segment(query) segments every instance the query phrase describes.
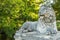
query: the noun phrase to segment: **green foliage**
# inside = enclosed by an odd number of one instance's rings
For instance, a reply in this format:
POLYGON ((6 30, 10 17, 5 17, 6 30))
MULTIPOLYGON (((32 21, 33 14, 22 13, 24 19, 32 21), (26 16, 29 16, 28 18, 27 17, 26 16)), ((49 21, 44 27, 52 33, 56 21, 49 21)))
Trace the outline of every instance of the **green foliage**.
POLYGON ((54 5, 53 6, 54 9, 56 13, 57 20, 60 20, 60 0, 56 0, 56 4, 54 5))
POLYGON ((38 0, 36 3, 36 0, 0 0, 0 31, 1 31, 5 34, 6 34, 8 38, 12 38, 16 31, 16 30, 20 28, 22 24, 26 21, 34 21, 38 19, 38 14, 39 4, 41 1, 42 0, 38 0))
POLYGON ((57 22, 57 28, 60 32, 60 22, 57 22))

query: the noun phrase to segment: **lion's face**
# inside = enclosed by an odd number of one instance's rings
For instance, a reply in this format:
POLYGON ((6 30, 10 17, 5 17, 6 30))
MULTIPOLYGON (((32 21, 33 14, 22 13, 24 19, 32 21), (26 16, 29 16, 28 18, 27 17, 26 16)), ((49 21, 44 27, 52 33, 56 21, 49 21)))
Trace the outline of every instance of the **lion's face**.
POLYGON ((46 13, 44 16, 43 20, 47 23, 51 23, 54 22, 54 18, 53 15, 46 13))
POLYGON ((50 23, 54 22, 54 16, 48 13, 45 13, 44 15, 39 18, 41 19, 46 23, 50 23))

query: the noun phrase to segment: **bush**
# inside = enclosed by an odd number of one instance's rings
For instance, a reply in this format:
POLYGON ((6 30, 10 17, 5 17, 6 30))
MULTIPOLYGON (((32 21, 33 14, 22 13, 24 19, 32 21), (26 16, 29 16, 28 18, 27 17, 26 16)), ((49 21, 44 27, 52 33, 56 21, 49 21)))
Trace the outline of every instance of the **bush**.
POLYGON ((0 0, 0 38, 1 40, 5 40, 5 38, 7 38, 6 40, 12 40, 13 36, 15 34, 16 30, 18 30, 25 21, 34 21, 38 19, 38 16, 37 15, 39 15, 37 14, 38 13, 38 4, 36 4, 35 0, 0 0), (36 7, 37 7, 37 10, 36 7), (5 36, 3 37, 3 36, 5 36), (6 37, 4 38, 4 37, 6 37), (37 5, 37 6, 36 5, 37 5))

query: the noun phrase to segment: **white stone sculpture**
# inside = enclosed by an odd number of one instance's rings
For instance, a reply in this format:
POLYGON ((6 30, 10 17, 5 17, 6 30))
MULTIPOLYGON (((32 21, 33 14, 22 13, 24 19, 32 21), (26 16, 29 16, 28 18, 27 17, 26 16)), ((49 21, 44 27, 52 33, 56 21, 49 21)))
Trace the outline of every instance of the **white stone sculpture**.
POLYGON ((19 30, 17 31, 16 32, 14 36, 15 40, 59 40, 60 38, 59 34, 60 32, 57 31, 56 22, 55 12, 54 11, 52 7, 51 8, 51 4, 53 4, 54 0, 44 0, 44 1, 40 6, 39 15, 38 13, 39 17, 38 21, 32 22, 25 22, 19 30), (59 37, 56 37, 57 36, 59 37))
POLYGON ((50 4, 49 2, 53 0, 43 0, 47 2, 46 3, 41 5, 39 12, 39 17, 40 17, 38 21, 37 30, 41 32, 39 33, 47 33, 48 28, 50 32, 48 33, 52 33, 57 32, 56 24, 56 20, 55 13, 52 7, 51 6, 52 1, 50 4), (54 31, 52 31, 53 28, 54 31))

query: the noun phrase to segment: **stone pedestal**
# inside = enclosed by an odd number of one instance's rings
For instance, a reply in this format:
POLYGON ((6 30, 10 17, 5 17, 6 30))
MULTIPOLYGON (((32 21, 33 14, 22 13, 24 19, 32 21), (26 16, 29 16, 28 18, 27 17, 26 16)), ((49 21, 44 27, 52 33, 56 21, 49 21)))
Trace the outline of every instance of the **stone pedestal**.
POLYGON ((56 34, 47 35, 36 33, 38 32, 31 32, 27 33, 23 33, 21 37, 16 38, 15 40, 60 40, 60 32, 59 32, 56 34))

